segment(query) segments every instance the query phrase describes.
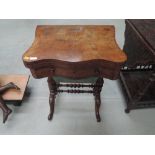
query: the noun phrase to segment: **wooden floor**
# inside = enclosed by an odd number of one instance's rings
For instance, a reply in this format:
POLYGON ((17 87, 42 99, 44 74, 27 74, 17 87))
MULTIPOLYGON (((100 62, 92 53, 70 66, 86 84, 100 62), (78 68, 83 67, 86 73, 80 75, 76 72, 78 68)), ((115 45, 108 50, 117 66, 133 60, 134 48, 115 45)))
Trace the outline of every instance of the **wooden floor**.
MULTIPOLYGON (((49 110, 48 99, 49 93, 46 79, 36 80, 31 77, 28 86, 31 93, 30 95, 26 97, 21 107, 15 107, 12 105, 7 105, 12 108, 13 112, 8 119, 7 123, 2 125, 2 113, 0 110, 0 134, 70 134, 103 134, 107 135, 112 134, 155 134, 155 109, 150 109, 134 110, 129 114, 124 113, 125 105, 125 101, 118 82, 105 79, 101 97, 102 101, 100 114, 102 119, 101 123, 96 122, 94 107, 94 99, 92 94, 81 94, 77 95, 71 94, 61 94, 57 96, 54 117, 50 123, 47 119, 49 110)), ((121 48, 122 48, 124 41, 124 34, 125 25, 123 20, 66 20, 9 20, 0 20, 0 35, 1 33, 0 42, 0 74, 29 74, 29 70, 23 66, 22 57, 23 52, 30 46, 34 38, 34 32, 37 24, 115 24, 116 28, 116 39, 121 48)))

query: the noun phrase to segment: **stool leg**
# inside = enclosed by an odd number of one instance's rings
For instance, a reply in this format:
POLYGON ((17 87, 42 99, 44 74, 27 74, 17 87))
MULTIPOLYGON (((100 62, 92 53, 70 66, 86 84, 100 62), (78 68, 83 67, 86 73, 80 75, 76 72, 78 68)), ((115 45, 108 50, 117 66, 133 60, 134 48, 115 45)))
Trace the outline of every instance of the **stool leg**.
POLYGON ((99 111, 101 103, 101 101, 100 94, 102 89, 103 83, 104 82, 102 77, 99 77, 96 82, 96 86, 94 88, 95 104, 95 110, 97 122, 100 122, 101 120, 99 111))
POLYGON ((54 112, 55 99, 56 97, 57 91, 57 87, 56 83, 53 78, 49 77, 48 80, 48 84, 50 92, 49 100, 50 112, 48 116, 48 120, 52 120, 54 112))

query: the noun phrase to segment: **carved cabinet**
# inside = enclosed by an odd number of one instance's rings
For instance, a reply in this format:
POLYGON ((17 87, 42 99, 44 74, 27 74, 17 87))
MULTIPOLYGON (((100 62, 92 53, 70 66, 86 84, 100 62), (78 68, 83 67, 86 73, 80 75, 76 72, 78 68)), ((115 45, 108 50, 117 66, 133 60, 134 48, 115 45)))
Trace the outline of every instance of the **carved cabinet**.
POLYGON ((122 69, 120 76, 120 80, 122 85, 123 91, 126 98, 127 107, 125 110, 126 113, 129 113, 131 109, 144 108, 155 107, 155 53, 155 20, 125 20, 126 25, 125 34, 125 41, 123 50, 127 55, 128 59, 125 65, 122 69))

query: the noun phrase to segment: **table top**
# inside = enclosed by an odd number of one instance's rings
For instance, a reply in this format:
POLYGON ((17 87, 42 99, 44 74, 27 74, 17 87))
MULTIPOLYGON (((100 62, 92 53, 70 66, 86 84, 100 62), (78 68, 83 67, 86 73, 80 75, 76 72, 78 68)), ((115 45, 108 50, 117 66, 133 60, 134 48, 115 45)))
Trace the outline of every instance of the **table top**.
POLYGON ((32 62, 40 60, 44 60, 48 59, 64 61, 69 62, 77 62, 93 60, 104 60, 108 61, 121 63, 125 61, 126 61, 126 56, 123 51, 119 48, 115 40, 115 30, 114 26, 92 25, 53 25, 48 26, 44 25, 46 26, 37 26, 35 35, 35 39, 32 45, 26 52, 23 56, 23 60, 26 62, 32 62))
POLYGON ((31 47, 24 53, 23 58, 24 65, 31 70, 32 75, 36 78, 42 78, 52 76, 61 76, 69 78, 77 79, 86 78, 93 76, 98 77, 104 77, 110 79, 117 79, 119 75, 120 70, 122 66, 127 59, 125 54, 118 46, 115 40, 115 30, 114 26, 92 25, 54 25, 48 26, 37 26, 35 34, 35 39, 31 47))

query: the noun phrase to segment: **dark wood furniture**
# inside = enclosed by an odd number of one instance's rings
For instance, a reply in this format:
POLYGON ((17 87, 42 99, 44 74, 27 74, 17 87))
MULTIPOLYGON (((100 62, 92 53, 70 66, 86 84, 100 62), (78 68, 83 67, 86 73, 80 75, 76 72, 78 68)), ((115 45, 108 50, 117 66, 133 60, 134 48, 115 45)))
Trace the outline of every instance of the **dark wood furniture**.
POLYGON ((53 116, 56 94, 61 92, 76 93, 93 93, 95 97, 95 106, 96 116, 98 123, 100 120, 99 109, 101 102, 100 97, 100 93, 102 89, 103 81, 103 77, 114 80, 118 78, 121 68, 126 59, 126 56, 118 46, 115 40, 115 30, 113 26, 92 26, 72 25, 64 26, 57 25, 53 26, 37 26, 35 35, 35 39, 31 47, 27 50, 23 56, 23 61, 26 67, 30 68, 33 77, 38 78, 43 78, 48 77, 48 82, 50 93, 49 101, 50 107, 50 113, 47 119, 51 120, 53 116), (78 83, 72 83, 74 79, 76 81, 91 77, 97 77, 97 81, 93 83, 88 84, 78 83), (68 78, 72 82, 70 83, 60 83, 55 81, 54 78, 59 76, 61 77, 68 78), (80 89, 63 90, 59 89, 62 87, 69 87, 73 88, 88 87, 93 88, 90 90, 78 90, 80 89))
POLYGON ((3 113, 3 123, 5 123, 9 115, 11 114, 12 110, 8 107, 6 103, 10 102, 14 103, 15 106, 19 106, 23 100, 23 99, 27 85, 28 84, 29 76, 25 75, 0 75, 0 108, 2 109, 3 113))
POLYGON ((121 76, 120 76, 122 87, 124 91, 127 101, 127 107, 125 110, 126 113, 129 113, 131 109, 144 108, 155 107, 155 20, 126 20, 125 41, 124 47, 123 49, 127 55, 128 59, 124 67, 121 72, 121 76))

